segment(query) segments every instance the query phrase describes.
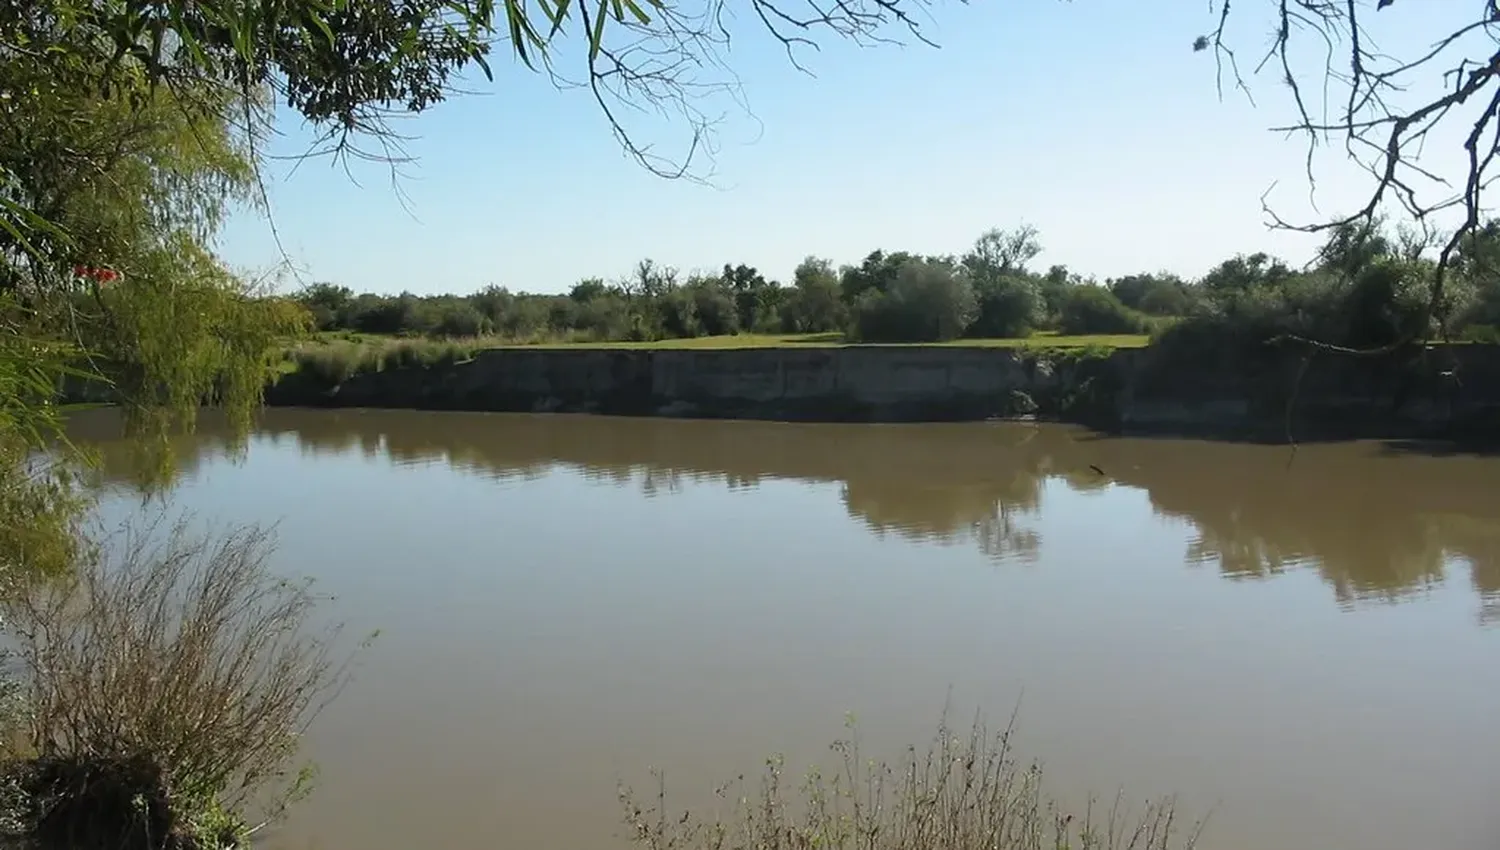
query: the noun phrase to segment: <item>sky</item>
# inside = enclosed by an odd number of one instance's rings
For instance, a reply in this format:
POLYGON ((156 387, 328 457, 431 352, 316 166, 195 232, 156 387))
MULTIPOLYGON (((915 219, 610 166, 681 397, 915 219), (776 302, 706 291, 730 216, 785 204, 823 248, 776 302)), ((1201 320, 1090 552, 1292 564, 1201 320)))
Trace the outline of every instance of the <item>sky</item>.
MULTIPOLYGON (((706 113, 722 114, 708 183, 657 178, 625 155, 587 90, 564 90, 497 52, 494 81, 466 80, 473 91, 398 124, 411 156, 396 189, 385 164, 273 160, 265 170, 271 215, 240 211, 227 224, 218 246, 231 266, 260 277, 291 261, 282 289, 322 280, 371 292, 467 293, 492 284, 532 292, 563 292, 583 277, 623 277, 643 257, 687 271, 745 262, 784 282, 808 254, 853 264, 874 249, 960 254, 984 229, 1029 223, 1041 233, 1040 269, 1058 263, 1097 279, 1159 269, 1194 278, 1233 254, 1263 250, 1300 262, 1310 257, 1317 238, 1267 229, 1263 193, 1283 217, 1305 220, 1362 206, 1372 183, 1335 151, 1317 160, 1316 210, 1309 204, 1305 141, 1267 130, 1294 116, 1287 91, 1269 70, 1249 79, 1255 104, 1227 85, 1219 98, 1212 52, 1193 53, 1191 42, 1215 23, 1204 0, 981 0, 932 6, 923 32, 940 46, 860 46, 824 37, 821 50, 797 54, 811 74, 799 71, 748 14, 731 26, 735 44, 724 60, 738 78, 742 104, 724 96, 697 103, 706 113)), ((1391 8, 1381 46, 1398 55, 1428 43, 1430 30, 1471 4, 1460 0, 1421 0, 1400 20, 1391 8)), ((1257 0, 1237 5, 1230 35, 1247 73, 1268 42, 1270 3, 1257 0)), ((305 150, 312 135, 283 113, 270 154, 283 157, 305 150)), ((643 137, 669 154, 689 140, 691 126, 678 120, 646 126, 643 137)), ((558 56, 565 70, 582 60, 574 50, 558 56)))

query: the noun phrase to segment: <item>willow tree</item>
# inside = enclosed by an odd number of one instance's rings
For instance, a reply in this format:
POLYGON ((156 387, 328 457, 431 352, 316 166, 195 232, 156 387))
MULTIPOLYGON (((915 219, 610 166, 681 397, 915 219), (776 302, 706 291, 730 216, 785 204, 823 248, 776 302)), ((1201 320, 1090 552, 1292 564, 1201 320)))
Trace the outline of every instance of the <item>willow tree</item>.
POLYGON ((135 64, 89 54, 86 34, 35 14, 0 20, 0 200, 10 214, 0 232, 0 568, 63 569, 77 553, 79 536, 73 533, 81 491, 72 486, 76 456, 64 451, 41 463, 32 454, 51 444, 61 425, 56 399, 65 382, 103 385, 122 402, 129 428, 147 447, 160 446, 169 428, 191 424, 201 401, 222 404, 237 424, 245 425, 270 375, 275 342, 299 328, 300 316, 276 301, 261 298, 220 263, 208 247, 231 202, 254 198, 255 166, 244 127, 227 120, 233 115, 254 116, 262 107, 237 89, 212 86, 204 79, 160 83, 135 64))
MULTIPOLYGON (((388 116, 421 112, 452 95, 451 79, 473 67, 489 73, 487 58, 496 49, 513 53, 532 68, 557 73, 554 48, 569 39, 582 40, 589 86, 628 151, 661 175, 684 176, 636 143, 615 118, 611 98, 678 106, 698 140, 706 126, 692 110, 690 94, 704 90, 689 68, 718 64, 726 7, 716 1, 692 11, 662 0, 586 2, 559 0, 341 0, 25 0, 0 5, 0 562, 0 567, 62 567, 76 551, 77 490, 71 487, 66 453, 54 465, 39 466, 30 458, 62 431, 54 399, 66 380, 107 384, 138 444, 163 446, 170 428, 191 426, 201 402, 220 403, 243 432, 273 369, 277 341, 301 329, 306 315, 274 299, 263 298, 229 272, 209 248, 230 205, 260 200, 259 151, 273 107, 280 102, 321 130, 324 150, 341 155, 391 157, 388 116)), ((857 39, 882 38, 893 26, 921 35, 909 11, 923 0, 849 0, 805 16, 756 0, 749 8, 785 45, 810 44, 816 32, 857 39)))

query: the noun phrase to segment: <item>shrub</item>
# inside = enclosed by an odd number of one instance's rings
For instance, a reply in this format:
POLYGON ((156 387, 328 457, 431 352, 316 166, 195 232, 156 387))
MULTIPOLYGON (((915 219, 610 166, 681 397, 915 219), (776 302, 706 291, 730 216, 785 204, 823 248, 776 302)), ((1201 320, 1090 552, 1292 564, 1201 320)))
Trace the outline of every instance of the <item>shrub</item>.
POLYGON ((1145 318, 1139 313, 1126 306, 1118 297, 1108 290, 1098 286, 1080 285, 1069 291, 1062 305, 1059 322, 1061 333, 1073 335, 1098 334, 1129 334, 1145 332, 1148 328, 1145 318))
POLYGON ((32 757, 11 767, 11 775, 29 795, 24 820, 39 837, 69 837, 61 846, 142 848, 216 846, 226 837, 248 832, 243 810, 253 799, 271 801, 262 814, 273 818, 305 790, 306 772, 282 784, 306 725, 343 680, 344 668, 331 661, 328 635, 314 636, 306 628, 315 599, 306 584, 284 580, 267 572, 270 536, 262 530, 243 530, 213 539, 192 537, 180 522, 164 538, 152 529, 126 539, 116 558, 87 560, 73 577, 24 589, 5 603, 25 666, 32 757))
POLYGON ((847 326, 848 315, 838 274, 829 261, 809 256, 800 263, 794 272, 794 286, 786 293, 780 312, 782 330, 791 333, 817 333, 843 330, 847 326))
POLYGON ((1242 350, 1281 336, 1291 336, 1355 348, 1376 348, 1409 337, 1426 338, 1432 329, 1428 324, 1429 270, 1422 264, 1396 259, 1380 259, 1362 266, 1351 279, 1337 272, 1319 271, 1215 292, 1207 307, 1160 335, 1159 344, 1187 346, 1205 356, 1213 350, 1242 350))
POLYGON ((706 335, 714 336, 735 334, 741 330, 737 305, 733 297, 716 278, 711 280, 690 281, 687 288, 692 294, 696 313, 698 320, 706 335))
POLYGON ((330 385, 340 384, 359 373, 378 369, 380 364, 380 346, 355 342, 335 342, 327 345, 304 346, 293 353, 293 359, 299 372, 315 376, 321 381, 330 385))
POLYGON ((666 336, 677 338, 691 338, 703 335, 703 326, 698 317, 696 300, 691 291, 678 287, 662 295, 657 304, 662 329, 666 336))
POLYGON ((1145 292, 1136 308, 1148 315, 1170 317, 1186 315, 1191 311, 1194 305, 1194 292, 1184 285, 1158 285, 1145 292))
POLYGON ((392 298, 364 295, 359 297, 347 308, 350 312, 349 326, 363 333, 380 334, 396 334, 414 329, 417 322, 417 298, 407 295, 392 298))
POLYGON ((1361 268, 1346 291, 1340 313, 1347 317, 1348 324, 1341 342, 1354 347, 1385 345, 1413 335, 1424 337, 1430 329, 1424 325, 1427 303, 1430 293, 1423 269, 1414 264, 1396 260, 1379 260, 1361 268))
POLYGON ((480 336, 490 333, 493 329, 493 322, 475 307, 469 304, 455 304, 443 309, 432 331, 434 335, 447 338, 480 336))
POLYGON ((973 322, 978 314, 978 303, 974 289, 967 278, 944 262, 909 259, 898 268, 895 279, 884 293, 872 288, 861 295, 857 304, 855 328, 860 339, 878 342, 914 342, 950 340, 959 337, 973 322))
POLYGON ((380 362, 379 369, 398 368, 427 368, 455 363, 472 357, 475 347, 473 341, 450 340, 401 339, 377 348, 376 356, 380 362))
POLYGON ((978 311, 976 321, 965 331, 968 336, 982 338, 1019 338, 1028 336, 1044 317, 1045 305, 1040 290, 1034 281, 1019 276, 1002 276, 977 285, 978 311))
POLYGON ((1040 765, 1020 766, 1013 756, 1010 729, 992 736, 977 722, 967 735, 957 735, 943 724, 924 754, 912 747, 897 765, 864 759, 856 736, 832 745, 842 764, 828 775, 815 768, 798 788, 787 788, 781 758, 770 759, 758 787, 721 795, 732 799, 728 817, 708 820, 667 813, 664 789, 658 791, 654 804, 641 802, 628 787, 620 791, 624 816, 635 842, 651 850, 923 850, 934 848, 982 848, 986 850, 1051 850, 1074 847, 1086 850, 1186 850, 1194 846, 1199 828, 1181 829, 1170 800, 1149 803, 1133 818, 1118 796, 1100 819, 1092 804, 1076 815, 1066 812, 1043 791, 1040 765))
POLYGON ((303 346, 291 352, 290 357, 299 373, 313 376, 322 383, 333 386, 343 383, 356 375, 396 368, 427 368, 460 362, 471 358, 480 345, 479 339, 442 339, 403 338, 366 341, 341 341, 303 346))

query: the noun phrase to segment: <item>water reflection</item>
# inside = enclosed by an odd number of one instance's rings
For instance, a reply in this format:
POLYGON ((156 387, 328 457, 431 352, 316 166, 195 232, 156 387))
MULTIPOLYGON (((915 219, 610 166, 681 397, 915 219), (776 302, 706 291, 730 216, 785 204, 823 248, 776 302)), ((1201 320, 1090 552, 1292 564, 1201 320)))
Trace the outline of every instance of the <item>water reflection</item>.
MULTIPOLYGON (((945 543, 971 543, 996 560, 1035 561, 1045 540, 1037 527, 1045 481, 1059 478, 1075 493, 1120 486, 1145 490, 1157 516, 1188 522, 1196 531, 1183 556, 1188 564, 1215 568, 1229 579, 1265 579, 1295 569, 1314 568, 1342 605, 1402 600, 1446 579, 1459 563, 1479 596, 1481 619, 1500 623, 1500 494, 1493 486, 1500 459, 1394 453, 1377 444, 1337 444, 1289 448, 1191 441, 1101 438, 1070 427, 1007 424, 817 425, 554 416, 549 417, 378 411, 305 411, 267 410, 252 443, 293 444, 308 454, 356 454, 402 465, 439 464, 502 481, 536 479, 560 467, 653 496, 673 494, 686 482, 712 481, 743 489, 774 478, 839 484, 846 510, 874 532, 945 543)), ((187 474, 233 450, 220 423, 207 417, 195 436, 176 439, 180 468, 187 474)), ((75 435, 104 443, 104 470, 116 482, 128 479, 130 461, 111 439, 115 426, 107 410, 79 417, 75 435)))

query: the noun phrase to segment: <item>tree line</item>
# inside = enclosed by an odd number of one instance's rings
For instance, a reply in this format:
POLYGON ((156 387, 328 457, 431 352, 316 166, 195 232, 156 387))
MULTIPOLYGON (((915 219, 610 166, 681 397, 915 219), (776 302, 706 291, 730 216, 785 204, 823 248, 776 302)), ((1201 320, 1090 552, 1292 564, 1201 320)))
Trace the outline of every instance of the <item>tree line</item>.
POLYGON ((795 268, 790 284, 770 278, 751 265, 726 263, 718 273, 687 273, 647 258, 615 281, 589 277, 563 294, 535 294, 492 285, 470 295, 358 294, 348 287, 326 282, 307 286, 294 295, 319 330, 454 338, 496 335, 515 340, 639 341, 739 334, 837 334, 853 342, 935 342, 966 338, 1019 338, 1041 331, 1095 335, 1212 333, 1261 339, 1289 335, 1345 347, 1375 347, 1444 335, 1500 341, 1500 221, 1489 222, 1461 244, 1440 303, 1430 304, 1434 242, 1378 220, 1333 228, 1311 263, 1299 268, 1263 252, 1240 254, 1222 261, 1197 280, 1165 272, 1143 272, 1097 281, 1055 264, 1042 271, 1030 265, 1042 251, 1038 230, 1028 225, 985 231, 962 256, 874 250, 857 264, 837 266, 830 260, 809 255, 795 268))

